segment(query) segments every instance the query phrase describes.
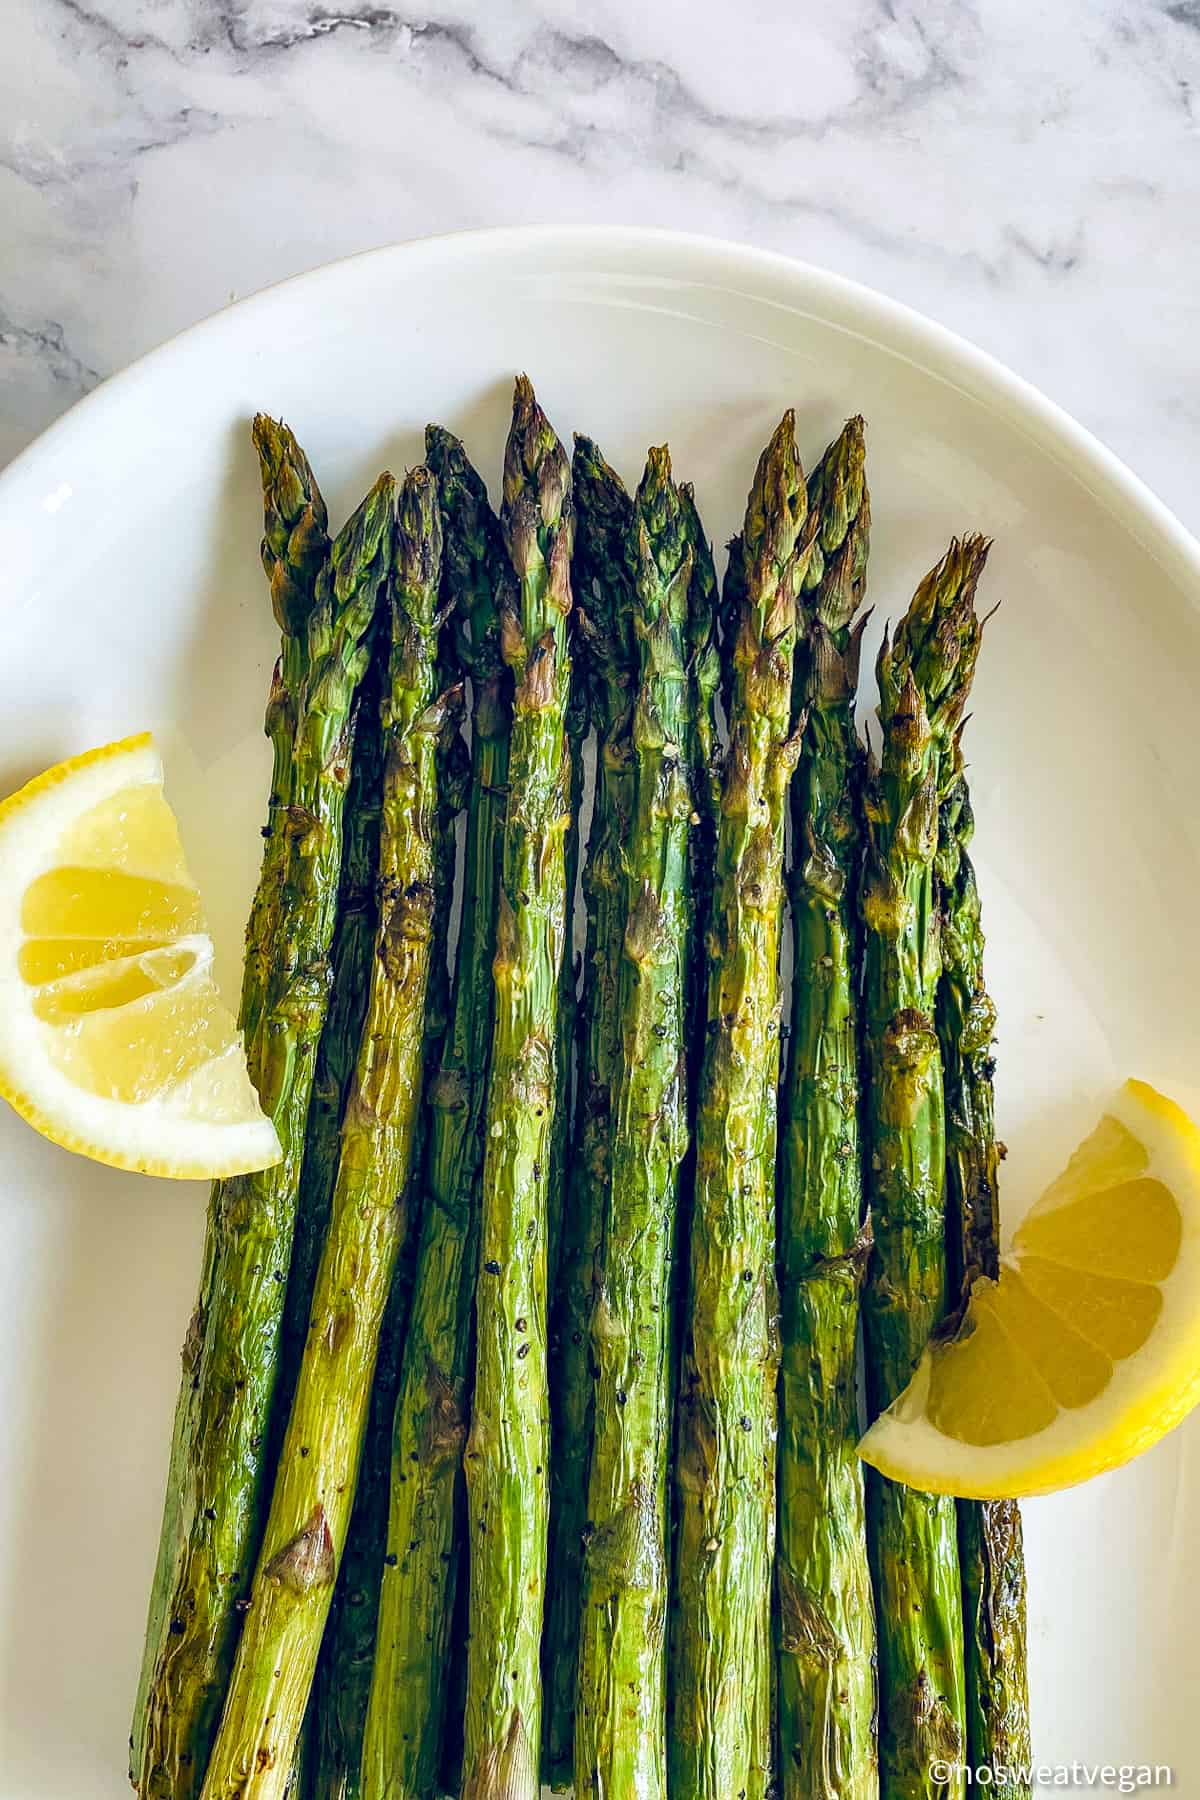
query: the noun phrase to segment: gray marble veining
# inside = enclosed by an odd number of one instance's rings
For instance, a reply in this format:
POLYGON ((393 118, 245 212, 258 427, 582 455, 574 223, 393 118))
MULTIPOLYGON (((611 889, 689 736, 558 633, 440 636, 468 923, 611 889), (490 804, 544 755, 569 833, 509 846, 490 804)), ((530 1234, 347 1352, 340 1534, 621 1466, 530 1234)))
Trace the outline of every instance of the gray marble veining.
POLYGON ((1187 464, 1200 416, 1193 371, 1200 246, 1196 233, 1200 10, 1195 0, 854 0, 834 9, 806 0, 769 0, 740 14, 683 0, 508 0, 501 6, 434 0, 422 8, 305 0, 8 0, 0 97, 0 461, 10 456, 99 378, 231 298, 345 252, 392 239, 485 223, 567 219, 671 225, 749 240, 823 263, 897 295, 993 350, 1093 427, 1192 522, 1200 522, 1187 464))

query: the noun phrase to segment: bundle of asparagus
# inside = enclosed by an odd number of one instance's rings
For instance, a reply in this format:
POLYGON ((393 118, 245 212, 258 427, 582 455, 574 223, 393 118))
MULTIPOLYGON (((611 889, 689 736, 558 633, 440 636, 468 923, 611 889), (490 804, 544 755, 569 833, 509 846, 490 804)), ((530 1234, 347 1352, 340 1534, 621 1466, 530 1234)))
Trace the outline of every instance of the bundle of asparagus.
POLYGON ((391 598, 391 653, 383 696, 384 782, 379 857, 379 917, 367 1013, 341 1134, 338 1175, 312 1301, 310 1327, 279 1461, 256 1573, 202 1794, 206 1800, 225 1795, 270 1800, 285 1793, 349 1522, 382 1319, 409 1219, 405 1202, 422 1085, 424 1019, 437 900, 435 834, 437 795, 436 743, 448 698, 434 691, 442 535, 433 476, 419 468, 404 481, 396 521, 391 598))
POLYGON ((988 546, 956 541, 879 654, 881 761, 867 763, 853 723, 870 522, 862 419, 852 419, 805 482, 788 413, 762 455, 721 595, 693 496, 655 449, 633 497, 590 439, 578 438, 572 468, 525 378, 518 380, 498 520, 459 440, 430 426, 424 468, 380 482, 333 544, 309 464, 287 428, 256 420, 267 516, 263 553, 283 642, 268 718, 275 763, 263 870, 249 925, 242 1012, 252 1071, 285 1147, 279 1167, 215 1188, 199 1309, 189 1337, 130 1764, 140 1794, 207 1800, 537 1800, 541 1780, 607 1800, 942 1800, 965 1791, 961 1770, 935 1783, 936 1762, 1016 1768, 1028 1757, 1023 1558, 1016 1506, 958 1504, 863 1478, 855 1454, 860 1286, 868 1404, 878 1410, 905 1384, 926 1338, 997 1259, 991 1036, 960 727, 981 638, 973 600, 988 546), (597 780, 583 879, 589 926, 579 1035, 570 930, 587 727, 595 728, 597 780), (777 1117, 788 802, 793 968, 790 1046, 777 1117), (458 810, 466 812, 454 981, 446 960, 458 810), (470 768, 458 732, 460 679, 470 680, 470 768))
POLYGON ((287 430, 260 418, 255 433, 263 467, 266 526, 263 555, 284 640, 267 717, 276 761, 263 867, 250 923, 241 1013, 251 1075, 281 1139, 283 1160, 265 1172, 214 1184, 199 1298, 185 1346, 161 1537, 131 1741, 131 1775, 139 1792, 156 1800, 190 1800, 200 1789, 236 1649, 240 1604, 258 1553, 270 1485, 264 1450, 274 1395, 298 1186, 316 1054, 329 998, 326 969, 336 921, 353 702, 367 667, 376 599, 390 568, 395 490, 391 476, 383 476, 326 554, 325 510, 306 462, 287 430))

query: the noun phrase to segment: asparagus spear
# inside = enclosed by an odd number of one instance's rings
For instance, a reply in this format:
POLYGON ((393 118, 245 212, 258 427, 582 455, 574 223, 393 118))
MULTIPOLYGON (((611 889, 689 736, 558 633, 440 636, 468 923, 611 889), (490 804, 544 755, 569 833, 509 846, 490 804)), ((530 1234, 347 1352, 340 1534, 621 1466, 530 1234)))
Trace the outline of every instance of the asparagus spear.
POLYGON ((771 1758, 771 1563, 774 1496, 776 1360, 773 1347, 775 1226, 773 1203, 780 993, 778 968, 786 795, 800 745, 791 728, 792 671, 806 495, 789 411, 760 459, 748 504, 736 582, 742 594, 733 653, 729 754, 722 795, 710 940, 706 1043, 698 1101, 696 1185, 690 1243, 689 1320, 681 1374, 678 1458, 678 1626, 674 1652, 674 1711, 670 1755, 671 1790, 690 1800, 763 1800, 769 1786, 771 1758))
POLYGON ((556 1074, 556 1040, 566 903, 563 845, 569 784, 564 723, 571 677, 567 627, 571 606, 570 559, 573 529, 569 464, 525 377, 518 378, 505 460, 503 526, 519 589, 501 614, 501 650, 515 677, 507 813, 494 964, 495 1010, 482 1193, 473 1414, 466 1455, 470 1547, 470 1636, 465 1725, 464 1800, 536 1800, 541 1723, 539 1656, 545 1594, 549 1443, 546 1345, 548 1180, 556 1074))
MULTIPOLYGON (((691 483, 678 488, 693 554, 688 617, 688 664, 692 693, 689 758, 698 816, 690 836, 692 875, 693 911, 701 934, 706 929, 715 862, 720 803, 721 760, 716 725, 716 699, 721 686, 722 661, 717 639, 720 600, 712 551, 698 513, 691 483)), ((703 978, 692 983, 701 995, 696 1033, 689 1032, 689 1040, 703 1032, 703 978)), ((703 955, 692 956, 702 977, 703 955)))
POLYGON ((617 988, 626 899, 622 860, 633 812, 632 699, 632 582, 624 559, 633 506, 623 484, 590 439, 576 438, 572 477, 579 524, 573 571, 583 661, 597 735, 596 788, 583 885, 588 914, 576 1137, 567 1186, 561 1259, 551 1329, 553 1446, 549 1562, 552 1572, 542 1653, 544 1694, 543 1775, 553 1789, 567 1788, 572 1778, 582 1566, 594 1391, 589 1339, 595 1266, 610 1178, 610 1093, 618 1047, 617 988))
POLYGON ((270 970, 247 1052, 251 1076, 280 1136, 284 1157, 273 1169, 214 1184, 198 1304, 186 1340, 141 1699, 134 1734, 136 1788, 152 1800, 193 1800, 203 1776, 237 1639, 238 1602, 256 1556, 266 1502, 263 1447, 271 1410, 303 1143, 316 1054, 330 991, 326 971, 336 918, 353 701, 369 660, 367 635, 390 557, 394 482, 384 475, 340 534, 319 576, 306 628, 304 668, 293 690, 281 659, 272 705, 273 726, 281 710, 293 721, 286 805, 279 818, 287 856, 280 880, 270 839, 248 953, 247 994, 258 992, 260 968, 270 970), (269 905, 260 892, 267 883, 274 896, 269 905))
MULTIPOLYGON (((395 1272, 382 1323, 354 1503, 305 1723, 305 1737, 312 1737, 310 1794, 325 1800, 349 1800, 360 1793, 363 1739, 373 1669, 380 1585, 384 1569, 392 1456, 392 1426, 413 1277, 415 1221, 423 1216, 422 1168, 431 1096, 449 1019, 448 934, 454 878, 456 820, 465 807, 471 766, 461 732, 458 706, 447 706, 437 749, 438 804, 435 819, 436 892, 424 1034, 425 1092, 413 1151, 408 1206, 410 1229, 395 1272)), ((439 693, 455 693, 464 673, 452 632, 446 625, 441 633, 436 682, 439 693)))
MULTIPOLYGON (((695 811, 690 833, 690 886, 693 924, 689 957, 686 1073, 689 1139, 679 1184, 674 1253, 675 1270, 670 1318, 671 1417, 676 1420, 682 1347, 687 1331, 689 1298, 686 1274, 693 1218, 697 1154, 696 1114, 701 1070, 707 1034, 708 975, 707 946, 718 841, 724 757, 718 737, 717 702, 726 675, 719 637, 722 600, 711 547, 705 534, 690 483, 679 488, 692 551, 688 635, 691 734, 688 754, 695 811)), ((679 1634, 678 1585, 672 1578, 668 1583, 668 1741, 672 1730, 671 1656, 679 1634)), ((667 1486, 673 1547, 677 1522, 677 1491, 673 1478, 667 1486)))
POLYGON ((328 562, 330 550, 325 504, 307 458, 289 427, 260 413, 253 422, 252 437, 259 457, 264 497, 264 533, 260 552, 270 588, 273 612, 281 633, 281 646, 266 717, 266 729, 272 745, 273 773, 262 870, 247 929, 240 1024, 248 1045, 254 1040, 271 978, 273 959, 272 921, 279 911, 288 858, 287 806, 291 805, 297 708, 309 673, 309 622, 314 611, 318 578, 328 562))
POLYGON ((569 822, 564 842, 565 885, 567 898, 567 921, 560 978, 560 1002, 557 1041, 557 1082, 551 1157, 551 1206, 548 1245, 548 1290, 553 1297, 557 1289, 560 1253, 567 1204, 568 1172, 572 1142, 573 1115, 572 1098, 574 1053, 579 1020, 574 925, 580 861, 580 821, 584 784, 583 748, 591 720, 591 706, 584 663, 578 655, 573 663, 565 726, 570 760, 569 822))
MULTIPOLYGON (((984 981, 980 900, 969 850, 974 823, 959 734, 954 739, 940 808, 937 868, 944 966, 938 992, 937 1027, 944 1065, 947 1119, 947 1171, 952 1277, 965 1298, 977 1275, 998 1279, 998 1172, 1000 1150, 995 1137, 992 1046, 996 1014, 984 981)), ((1026 1622, 1026 1587, 1020 1510, 1016 1502, 959 1502, 956 1510, 963 1591, 968 1763, 973 1767, 991 1766, 996 1775, 992 1790, 999 1800, 1026 1800, 1031 1788, 1015 1773, 1030 1764, 1026 1622)))
POLYGON ((666 1792, 666 1701, 667 1475, 671 1417, 669 1368, 671 1277, 680 1168, 687 1144, 685 1063, 690 931, 689 841, 692 806, 688 760, 693 741, 688 663, 689 594, 693 557, 687 516, 671 477, 669 454, 653 449, 635 501, 627 558, 634 578, 640 678, 633 715, 636 803, 625 857, 625 924, 618 982, 619 1047, 612 1089, 611 1178, 606 1199, 591 1335, 597 1373, 580 1636, 574 1779, 581 1793, 664 1800, 666 1792))
POLYGON ((860 846, 856 811, 860 753, 854 718, 861 629, 851 626, 865 590, 870 524, 862 419, 854 418, 827 451, 807 485, 813 546, 806 575, 797 681, 808 709, 807 731, 793 794, 793 1005, 779 1173, 781 1324, 779 1511, 776 1575, 779 1628, 779 1763, 783 1800, 864 1800, 879 1793, 875 1737, 874 1616, 866 1545, 862 1469, 857 1458, 856 1345, 859 1288, 866 1256, 858 1124, 859 1089, 855 917, 860 846))
POLYGON ((382 1318, 407 1223, 405 1198, 421 1092, 424 1026, 436 905, 437 740, 448 701, 435 695, 441 536, 434 477, 421 467, 407 476, 399 498, 391 590, 392 638, 382 712, 385 765, 379 860, 380 913, 366 1020, 342 1130, 338 1177, 312 1304, 312 1318, 241 1638, 201 1800, 274 1800, 285 1792, 349 1522, 382 1318))
MULTIPOLYGON (((878 658, 882 760, 870 773, 866 805, 868 844, 862 891, 862 917, 866 929, 864 1006, 869 1048, 866 1163, 874 1242, 863 1299, 869 1409, 874 1417, 907 1384, 928 1336, 945 1314, 948 1290, 945 1244, 945 1141, 941 1062, 933 1020, 942 960, 934 888, 940 763, 962 718, 978 652, 979 626, 973 599, 988 547, 981 538, 957 541, 921 584, 891 643, 886 638, 878 658)), ((961 1772, 935 1791, 927 1771, 934 1760, 961 1764, 966 1747, 962 1620, 954 1503, 890 1483, 871 1473, 867 1482, 867 1522, 879 1631, 881 1789, 888 1800, 937 1794, 941 1800, 964 1793, 961 1772)))
MULTIPOLYGON (((382 782, 381 700, 390 647, 385 634, 377 632, 372 667, 359 699, 331 1004, 317 1060, 288 1285, 268 1466, 276 1466, 307 1338, 316 1273, 325 1240, 338 1167, 341 1120, 354 1070, 368 996, 375 929, 375 895, 382 782)), ((386 1529, 392 1408, 399 1376, 398 1359, 412 1270, 398 1269, 383 1322, 358 1486, 305 1727, 306 1739, 318 1706, 325 1700, 326 1729, 320 1734, 318 1778, 329 1793, 357 1784, 375 1635, 375 1616, 386 1529)), ((427 1067, 446 1030, 448 1006, 447 940, 454 878, 456 817, 464 808, 469 765, 455 707, 447 707, 437 751, 438 795, 435 830, 435 910, 424 1036, 427 1067)), ((436 679, 439 692, 449 693, 462 679, 452 634, 442 630, 436 679)))
MULTIPOLYGON (((266 1467, 276 1467, 307 1337, 316 1272, 327 1229, 337 1171, 340 1130, 365 1015, 375 926, 375 903, 382 790, 381 682, 386 666, 386 645, 377 631, 371 665, 356 702, 338 914, 332 957, 332 982, 329 1006, 318 1052, 310 1104, 281 1337, 279 1374, 276 1382, 266 1467)), ((311 1793, 316 1754, 314 1694, 298 1749, 290 1793, 303 1800, 311 1793)))
POLYGON ((435 426, 426 435, 427 454, 440 482, 451 597, 469 624, 473 694, 472 769, 463 888, 462 922, 451 1034, 431 1091, 430 1143, 425 1173, 426 1207, 392 1440, 389 1518, 362 1774, 362 1794, 431 1800, 436 1793, 446 1690, 445 1666, 459 1570, 462 1451, 466 1428, 465 1390, 477 1265, 478 1183, 484 1152, 483 1119, 493 1020, 491 972, 508 772, 509 680, 500 652, 496 597, 510 577, 499 527, 481 481, 457 439, 435 426))
MULTIPOLYGON (((305 1723, 311 1769, 308 1788, 299 1790, 298 1800, 358 1800, 362 1790, 361 1769, 365 1722, 373 1671, 379 1592, 384 1563, 391 1456, 392 1420, 413 1275, 402 1259, 397 1267, 382 1322, 357 1486, 305 1723)), ((410 1213, 419 1198, 410 1181, 410 1213)), ((413 1151, 414 1164, 421 1155, 419 1135, 413 1151)))
POLYGON ((374 939, 382 783, 382 740, 380 710, 388 647, 379 640, 356 703, 351 770, 345 816, 344 847, 337 920, 331 960, 333 985, 316 1061, 296 1208, 296 1221, 281 1332, 279 1363, 266 1467, 275 1468, 308 1335, 313 1287, 327 1228, 338 1163, 341 1124, 365 1017, 374 939))
MULTIPOLYGON (((270 967, 271 919, 278 910, 288 854, 287 809, 290 800, 295 704, 286 697, 302 692, 307 671, 307 621, 314 605, 317 579, 330 554, 325 504, 304 452, 287 426, 259 414, 254 421, 253 438, 259 455, 264 504, 264 533, 260 553, 270 586, 273 611, 281 632, 281 647, 267 710, 266 729, 273 746, 273 771, 262 870, 249 921, 239 1023, 250 1053, 263 1006, 265 980, 270 967)), ((186 1418, 191 1390, 186 1382, 181 1390, 157 1561, 151 1592, 144 1650, 130 1736, 130 1778, 136 1787, 141 1783, 151 1693, 162 1648, 180 1529, 179 1511, 186 1418)))

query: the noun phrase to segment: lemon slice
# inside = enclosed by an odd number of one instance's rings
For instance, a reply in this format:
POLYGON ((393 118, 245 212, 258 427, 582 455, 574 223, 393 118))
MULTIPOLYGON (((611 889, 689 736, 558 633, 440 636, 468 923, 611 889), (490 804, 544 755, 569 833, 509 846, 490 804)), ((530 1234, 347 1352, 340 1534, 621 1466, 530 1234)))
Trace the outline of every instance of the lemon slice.
POLYGON ((162 762, 150 736, 141 734, 52 767, 0 805, 0 1092, 29 1123, 57 1144, 119 1167, 178 1177, 209 1177, 259 1169, 280 1160, 279 1142, 249 1079, 240 1034, 213 981, 213 950, 198 893, 186 865, 174 816, 162 793, 162 762))
POLYGON ((1174 1103, 1143 1082, 1128 1081, 1060 1176, 1025 1215, 996 1281, 978 1280, 958 1334, 948 1342, 931 1341, 908 1388, 866 1432, 859 1455, 891 1478, 923 1490, 976 1498, 1017 1497, 1060 1489, 1115 1467, 1149 1447, 1182 1419, 1200 1397, 1200 1131, 1174 1103))

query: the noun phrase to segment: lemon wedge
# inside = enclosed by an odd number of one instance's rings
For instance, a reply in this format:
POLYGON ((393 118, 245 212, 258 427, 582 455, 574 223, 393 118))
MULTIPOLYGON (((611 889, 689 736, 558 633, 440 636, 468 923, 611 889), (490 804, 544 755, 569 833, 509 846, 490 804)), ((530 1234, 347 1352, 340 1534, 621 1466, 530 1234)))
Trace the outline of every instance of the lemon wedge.
POLYGON ((212 978, 213 950, 197 889, 186 865, 174 815, 164 797, 162 761, 150 736, 142 734, 84 754, 51 768, 0 805, 0 1092, 26 1121, 59 1145, 119 1167, 175 1177, 205 1177, 257 1170, 280 1160, 279 1142, 249 1079, 240 1033, 212 978))
POLYGON ((931 1340, 909 1386, 863 1436, 859 1454, 888 1477, 923 1490, 980 1499, 1018 1497, 1057 1490, 1113 1468, 1148 1448, 1180 1421, 1200 1398, 1200 1131, 1178 1106, 1144 1082, 1128 1081, 1063 1172, 1026 1214, 1001 1265, 999 1281, 977 1280, 961 1325, 950 1341, 931 1340))

